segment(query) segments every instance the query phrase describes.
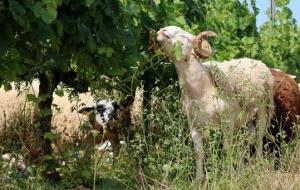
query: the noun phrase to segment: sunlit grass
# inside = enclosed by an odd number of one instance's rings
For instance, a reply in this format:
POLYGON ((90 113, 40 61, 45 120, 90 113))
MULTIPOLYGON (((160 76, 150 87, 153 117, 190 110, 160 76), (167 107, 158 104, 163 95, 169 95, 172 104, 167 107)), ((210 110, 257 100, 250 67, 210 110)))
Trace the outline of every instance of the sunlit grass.
MULTIPOLYGON (((136 138, 130 145, 130 150, 124 144, 115 164, 113 162, 111 151, 97 151, 90 146, 90 155, 84 157, 83 150, 76 146, 70 147, 63 155, 57 151, 54 156, 59 163, 57 168, 61 176, 61 181, 55 185, 51 184, 44 179, 42 174, 43 164, 36 164, 28 165, 25 175, 21 176, 16 166, 10 174, 2 159, 1 161, 0 184, 5 189, 73 189, 80 186, 92 189, 181 189, 270 189, 300 189, 300 158, 298 137, 288 144, 282 144, 281 168, 275 172, 274 167, 275 158, 272 154, 260 159, 250 155, 249 147, 244 142, 248 135, 247 130, 242 129, 237 131, 232 138, 232 143, 227 151, 223 150, 223 136, 222 129, 226 128, 226 123, 220 126, 212 125, 206 125, 205 156, 206 179, 200 184, 193 180, 195 167, 193 148, 187 119, 181 110, 178 83, 163 89, 154 89, 148 117, 150 124, 150 132, 145 152, 143 134, 137 134, 136 138)), ((14 137, 17 129, 21 130, 23 126, 17 126, 1 143, 1 153, 12 152, 21 153, 19 139, 14 137)))

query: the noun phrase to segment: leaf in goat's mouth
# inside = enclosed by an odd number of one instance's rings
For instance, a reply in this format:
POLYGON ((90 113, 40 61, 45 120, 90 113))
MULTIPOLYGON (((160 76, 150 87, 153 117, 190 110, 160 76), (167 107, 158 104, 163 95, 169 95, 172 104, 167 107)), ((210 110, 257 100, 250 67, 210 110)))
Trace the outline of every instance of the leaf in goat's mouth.
POLYGON ((174 46, 173 45, 172 51, 174 54, 177 61, 180 61, 183 57, 182 50, 182 46, 183 44, 181 42, 177 41, 174 46))

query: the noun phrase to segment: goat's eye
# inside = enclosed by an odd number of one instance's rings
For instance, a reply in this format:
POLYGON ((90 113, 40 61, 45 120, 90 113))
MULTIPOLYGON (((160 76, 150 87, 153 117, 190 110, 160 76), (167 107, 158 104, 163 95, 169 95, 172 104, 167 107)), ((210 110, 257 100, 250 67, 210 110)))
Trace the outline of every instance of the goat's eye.
POLYGON ((164 33, 162 33, 163 35, 164 36, 168 39, 170 39, 170 37, 164 33))
POLYGON ((101 105, 98 105, 96 108, 96 109, 98 113, 102 113, 106 111, 106 110, 105 106, 101 105))

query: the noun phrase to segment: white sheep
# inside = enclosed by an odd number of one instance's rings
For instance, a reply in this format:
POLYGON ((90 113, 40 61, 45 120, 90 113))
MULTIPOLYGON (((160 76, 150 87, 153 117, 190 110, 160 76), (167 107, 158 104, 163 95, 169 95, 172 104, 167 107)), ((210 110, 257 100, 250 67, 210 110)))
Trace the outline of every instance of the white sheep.
POLYGON ((170 59, 175 65, 182 91, 182 95, 181 100, 184 110, 188 117, 191 128, 192 139, 197 157, 196 162, 196 179, 200 180, 204 178, 203 171, 203 139, 202 128, 209 123, 220 124, 223 115, 229 119, 229 128, 224 130, 224 143, 225 149, 228 145, 228 141, 233 133, 235 128, 239 127, 243 124, 247 124, 252 122, 254 117, 256 117, 256 147, 258 156, 262 155, 262 139, 265 133, 273 111, 273 77, 266 65, 259 61, 247 58, 239 59, 223 62, 208 62, 203 65, 202 60, 209 57, 212 51, 207 39, 210 36, 215 36, 216 34, 210 31, 202 32, 196 37, 180 28, 175 26, 170 26, 160 29, 157 33, 157 39, 163 52, 165 52, 170 59))

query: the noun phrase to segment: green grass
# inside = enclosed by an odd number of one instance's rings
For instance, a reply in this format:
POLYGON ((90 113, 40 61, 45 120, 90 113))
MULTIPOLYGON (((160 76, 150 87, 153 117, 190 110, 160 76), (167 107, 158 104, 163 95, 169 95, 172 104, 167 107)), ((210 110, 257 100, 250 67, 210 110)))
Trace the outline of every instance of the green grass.
MULTIPOLYGON (((82 151, 77 147, 70 148, 62 154, 56 152, 54 156, 58 163, 57 169, 61 176, 61 180, 56 186, 45 180, 42 174, 44 168, 42 164, 29 164, 25 176, 20 176, 16 166, 9 176, 7 167, 1 159, 0 163, 1 168, 0 179, 1 189, 73 189, 79 186, 83 186, 92 189, 138 189, 143 190, 170 189, 211 189, 215 190, 224 189, 300 189, 300 165, 299 138, 295 138, 291 143, 282 145, 283 149, 283 154, 281 158, 281 167, 278 171, 274 171, 274 156, 269 154, 267 158, 258 159, 249 155, 249 148, 245 145, 244 140, 247 136, 246 130, 240 130, 233 135, 231 145, 226 152, 222 149, 223 137, 222 128, 226 127, 226 122, 221 126, 210 125, 206 127, 205 156, 206 179, 200 185, 193 180, 195 167, 193 148, 187 120, 180 108, 178 85, 172 85, 163 90, 156 89, 153 93, 149 117, 150 125, 149 139, 144 153, 144 139, 142 134, 138 134, 135 140, 131 145, 130 153, 124 145, 115 165, 112 164, 112 157, 109 152, 98 152, 91 149, 91 156, 83 156, 82 151)), ((23 128, 19 126, 0 142, 1 146, 1 153, 10 152, 18 153, 24 151, 20 149, 22 143, 14 135, 18 136, 15 130, 23 128)))

